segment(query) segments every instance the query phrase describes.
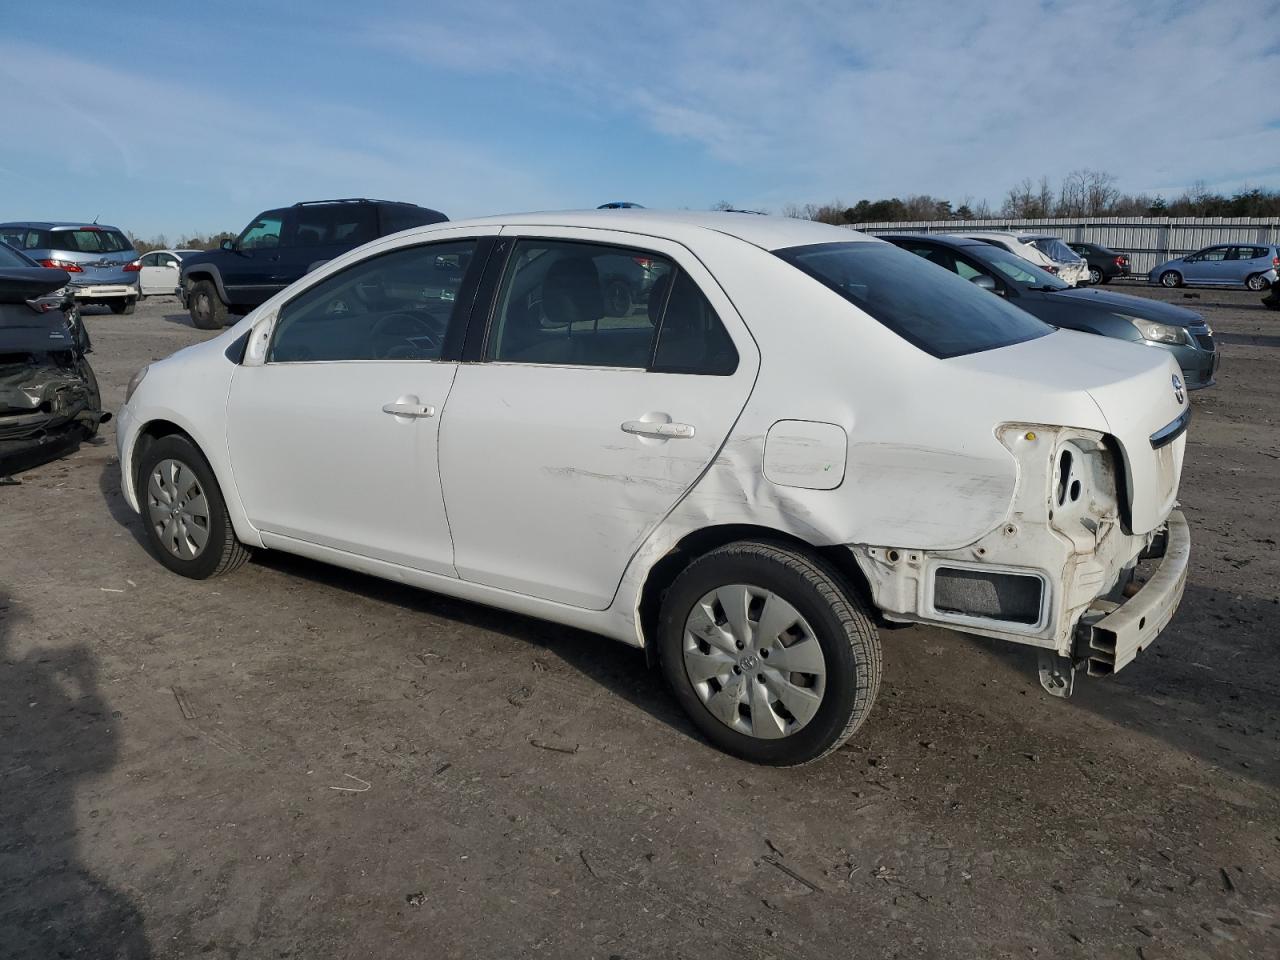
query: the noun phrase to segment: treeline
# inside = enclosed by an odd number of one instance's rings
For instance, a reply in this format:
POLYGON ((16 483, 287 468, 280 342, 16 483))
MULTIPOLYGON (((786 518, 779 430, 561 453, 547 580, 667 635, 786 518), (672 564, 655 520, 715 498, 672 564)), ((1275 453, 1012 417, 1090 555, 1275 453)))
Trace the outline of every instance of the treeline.
POLYGON ((836 224, 891 221, 990 219, 995 218, 1028 219, 1059 217, 1130 216, 1211 217, 1253 217, 1280 216, 1280 190, 1253 188, 1227 195, 1210 191, 1202 180, 1172 199, 1158 194, 1124 194, 1116 186, 1117 176, 1104 171, 1081 169, 1068 174, 1056 188, 1043 175, 1037 183, 1026 177, 1009 189, 1000 205, 994 208, 986 201, 967 197, 958 203, 924 194, 891 199, 861 200, 849 207, 839 201, 823 204, 787 205, 783 215, 836 224))
POLYGON ((217 248, 224 239, 234 239, 237 234, 226 232, 214 234, 203 234, 193 233, 171 244, 164 233, 145 240, 131 233, 128 235, 135 249, 144 254, 156 249, 187 250, 207 250, 217 248))

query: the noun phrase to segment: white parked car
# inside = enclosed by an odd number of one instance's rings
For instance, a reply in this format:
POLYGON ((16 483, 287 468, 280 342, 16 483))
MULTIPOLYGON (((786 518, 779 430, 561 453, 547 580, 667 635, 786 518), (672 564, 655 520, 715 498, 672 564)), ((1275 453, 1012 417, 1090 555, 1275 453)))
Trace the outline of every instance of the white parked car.
POLYGON ((1188 526, 1175 508, 1189 409, 1176 363, 1166 352, 1050 327, 974 284, 881 241, 820 223, 734 213, 668 214, 635 209, 515 216, 421 227, 375 241, 332 260, 267 301, 220 336, 145 367, 131 380, 117 426, 123 489, 160 563, 193 579, 232 571, 256 548, 280 550, 605 635, 646 649, 698 727, 721 748, 757 762, 793 765, 836 749, 868 716, 882 675, 878 622, 922 622, 1037 647, 1046 689, 1064 696, 1077 670, 1106 675, 1125 667, 1166 626, 1182 595, 1189 553, 1188 526), (640 265, 647 282, 611 307, 608 286, 640 265), (1139 589, 1137 560, 1155 572, 1139 589))
POLYGON ((1037 234, 1019 235, 994 231, 958 234, 962 236, 979 240, 1001 247, 1058 276, 1065 282, 1075 286, 1088 282, 1089 275, 1087 263, 1057 238, 1037 234), (1048 242, 1055 241, 1067 252, 1065 256, 1048 242))
POLYGON ((158 250, 147 253, 139 259, 139 279, 142 296, 174 296, 179 285, 179 275, 182 260, 191 255, 202 251, 183 249, 179 250, 158 250))

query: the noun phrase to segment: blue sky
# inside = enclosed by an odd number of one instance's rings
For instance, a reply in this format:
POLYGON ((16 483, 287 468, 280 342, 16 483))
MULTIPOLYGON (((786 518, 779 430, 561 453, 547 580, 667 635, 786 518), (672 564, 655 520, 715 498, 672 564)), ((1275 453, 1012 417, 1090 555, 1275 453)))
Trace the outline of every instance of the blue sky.
POLYGON ((1090 166, 1114 172, 1123 190, 1177 193, 1198 179, 1220 189, 1280 184, 1280 3, 993 0, 972 4, 943 0, 636 3, 469 0, 464 3, 307 3, 107 4, 64 1, 8 8, 0 38, 0 118, 7 135, 0 156, 0 218, 102 218, 144 236, 239 228, 260 209, 304 199, 371 195, 420 202, 456 218, 518 210, 585 207, 619 198, 659 207, 704 209, 719 200, 777 211, 785 204, 928 193, 959 201, 985 197, 996 205, 1013 182, 1090 166))

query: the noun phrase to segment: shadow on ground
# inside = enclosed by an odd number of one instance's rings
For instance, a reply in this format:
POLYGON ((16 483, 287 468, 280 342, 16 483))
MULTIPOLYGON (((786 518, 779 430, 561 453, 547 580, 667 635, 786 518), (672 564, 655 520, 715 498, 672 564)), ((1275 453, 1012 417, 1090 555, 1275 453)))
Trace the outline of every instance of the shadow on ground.
MULTIPOLYGON (((1173 622, 1149 649, 1113 678, 1098 679, 1078 675, 1073 696, 1063 704, 1065 709, 1089 711, 1127 730, 1157 739, 1229 772, 1280 789, 1280 752, 1277 748, 1276 704, 1280 701, 1274 666, 1274 637, 1280 625, 1280 607, 1268 599, 1235 594, 1189 584, 1173 622)), ((990 656, 1025 672, 1036 670, 1036 656, 1033 650, 981 637, 968 638, 990 656)))
POLYGON ((87 643, 15 652, 11 634, 20 614, 0 586, 0 756, 4 765, 0 790, 0 950, 6 958, 41 960, 77 957, 141 960, 153 956, 136 902, 98 876, 80 858, 75 793, 80 781, 109 771, 118 756, 118 733, 109 707, 98 689, 99 664, 87 643))

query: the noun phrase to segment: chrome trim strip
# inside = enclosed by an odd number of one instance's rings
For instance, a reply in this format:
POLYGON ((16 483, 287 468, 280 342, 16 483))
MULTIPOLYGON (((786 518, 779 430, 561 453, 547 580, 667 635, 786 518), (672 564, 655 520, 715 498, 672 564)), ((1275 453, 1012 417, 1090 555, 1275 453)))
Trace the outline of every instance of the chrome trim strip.
POLYGON ((1149 437, 1152 449, 1159 449, 1171 443, 1186 431, 1191 418, 1191 408, 1189 404, 1182 414, 1176 419, 1149 437))

